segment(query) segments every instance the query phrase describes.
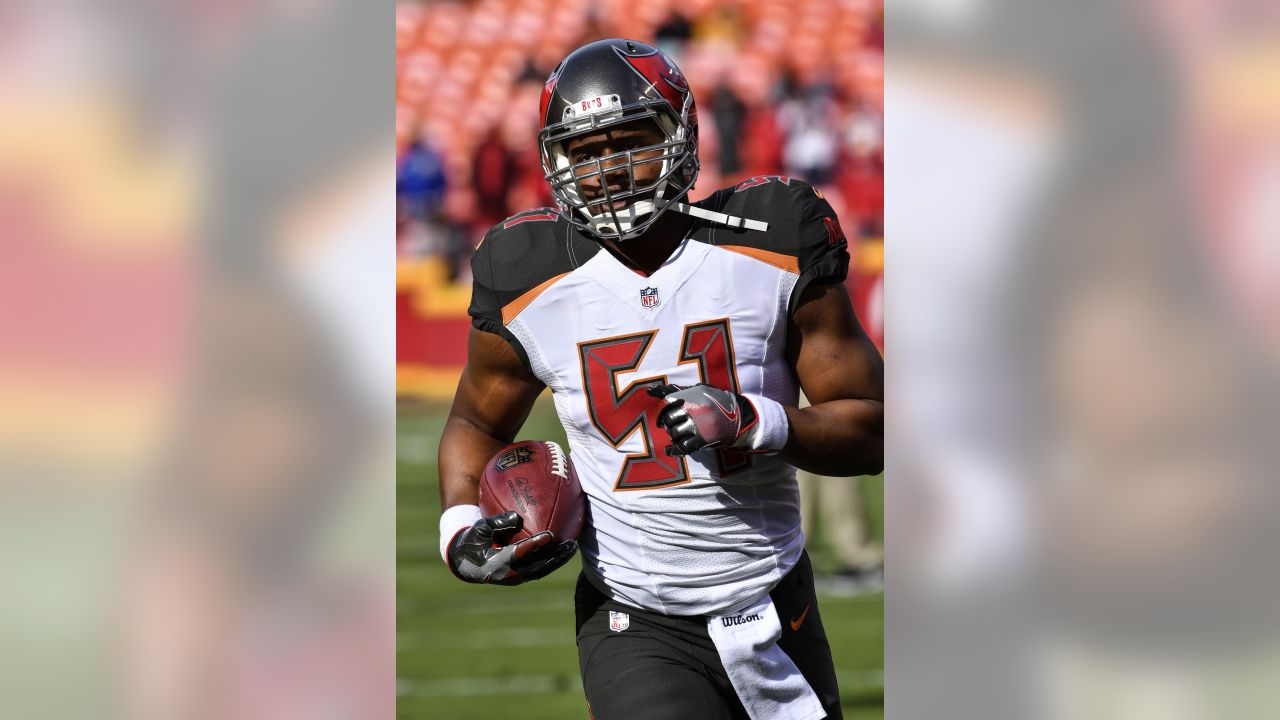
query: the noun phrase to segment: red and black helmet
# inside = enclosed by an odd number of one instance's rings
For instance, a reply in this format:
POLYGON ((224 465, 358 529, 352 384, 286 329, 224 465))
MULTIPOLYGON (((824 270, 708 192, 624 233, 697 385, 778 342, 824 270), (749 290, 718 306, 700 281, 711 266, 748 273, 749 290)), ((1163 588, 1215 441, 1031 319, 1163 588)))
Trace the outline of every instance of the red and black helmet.
POLYGON ((563 215, 576 226, 599 237, 624 241, 642 234, 674 201, 681 200, 693 185, 698 173, 696 109, 692 92, 683 74, 665 53, 645 43, 622 39, 607 39, 586 44, 569 54, 550 74, 541 98, 539 144, 544 172, 563 215), (572 164, 566 149, 569 140, 613 126, 647 120, 655 124, 664 138, 662 142, 572 164), (626 168, 630 186, 610 192, 603 176, 607 168, 611 173, 617 168, 626 168), (662 163, 656 180, 637 187, 634 167, 650 163, 662 163), (588 199, 581 183, 586 179, 599 180, 602 196, 588 199))

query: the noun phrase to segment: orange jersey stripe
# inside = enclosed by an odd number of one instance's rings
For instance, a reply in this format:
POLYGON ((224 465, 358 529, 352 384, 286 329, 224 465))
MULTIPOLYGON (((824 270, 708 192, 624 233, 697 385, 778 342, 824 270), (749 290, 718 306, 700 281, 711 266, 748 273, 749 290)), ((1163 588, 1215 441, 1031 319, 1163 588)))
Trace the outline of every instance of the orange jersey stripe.
POLYGON ((719 245, 722 249, 748 256, 770 265, 795 274, 800 274, 798 259, 791 256, 755 248, 743 246, 719 245))
POLYGON ((556 282, 570 273, 565 272, 549 279, 523 294, 515 300, 503 307, 502 311, 503 325, 507 324, 538 296, 556 282))

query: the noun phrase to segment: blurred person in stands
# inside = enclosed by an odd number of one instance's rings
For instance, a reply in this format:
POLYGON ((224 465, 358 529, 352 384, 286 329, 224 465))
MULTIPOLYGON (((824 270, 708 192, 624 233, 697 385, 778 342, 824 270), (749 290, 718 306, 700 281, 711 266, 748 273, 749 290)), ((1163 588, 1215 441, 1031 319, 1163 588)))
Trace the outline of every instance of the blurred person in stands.
POLYGON ((836 182, 862 235, 872 237, 883 236, 883 116, 866 101, 858 101, 854 110, 844 118, 842 153, 836 182))
POLYGON ((655 45, 678 61, 693 34, 693 27, 684 13, 679 8, 673 7, 654 31, 655 45))
POLYGON ((800 97, 786 101, 779 111, 779 120, 785 135, 783 156, 785 171, 794 176, 805 177, 815 184, 824 185, 834 180, 839 149, 839 138, 834 124, 836 108, 834 102, 825 86, 815 85, 803 90, 800 97))
POLYGON ((476 198, 479 226, 486 227, 501 220, 509 214, 509 196, 517 173, 516 160, 506 142, 500 128, 495 126, 490 128, 476 149, 473 157, 471 186, 476 198))
MULTIPOLYGON (((514 177, 508 200, 509 206, 519 208, 548 206, 554 202, 543 172, 536 143, 537 123, 536 114, 511 113, 502 122, 501 131, 514 160, 514 177)), ((541 94, 546 76, 551 72, 549 67, 535 82, 520 82, 512 93, 513 101, 532 107, 536 107, 541 94)), ((468 249, 467 260, 475 243, 474 239, 468 249)))
POLYGON ((720 175, 727 177, 736 177, 741 170, 741 148, 746 107, 730 85, 722 82, 717 84, 712 93, 712 112, 719 140, 719 153, 718 160, 720 175))
MULTIPOLYGON (((821 475, 801 470, 796 473, 800 489, 804 532, 807 547, 812 551, 823 545, 834 557, 835 567, 817 577, 819 585, 834 595, 849 596, 882 591, 884 586, 884 554, 882 545, 873 539, 866 506, 863 498, 864 484, 861 480, 821 475)), ((801 406, 807 406, 807 398, 801 397, 801 406)))
POLYGON ((743 127, 740 154, 743 174, 747 176, 762 176, 782 173, 783 161, 784 134, 780 125, 777 111, 767 98, 763 97, 757 100, 748 101, 743 127))
POLYGON ((397 200, 397 240, 403 254, 418 255, 438 252, 440 244, 432 241, 429 226, 439 219, 444 202, 447 180, 443 159, 437 151, 426 142, 421 130, 415 130, 397 164, 396 186, 397 200))

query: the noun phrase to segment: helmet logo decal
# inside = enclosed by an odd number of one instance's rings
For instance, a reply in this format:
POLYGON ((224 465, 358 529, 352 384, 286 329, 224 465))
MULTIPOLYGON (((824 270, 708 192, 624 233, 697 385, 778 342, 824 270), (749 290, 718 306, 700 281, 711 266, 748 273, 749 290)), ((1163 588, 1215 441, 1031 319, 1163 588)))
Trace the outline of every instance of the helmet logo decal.
POLYGON ((555 89, 563 63, 555 68, 545 84, 540 100, 540 110, 539 121, 544 126, 548 121, 547 114, 550 102, 554 94, 555 89))
POLYGON ((633 70, 647 82, 665 99, 669 102, 674 111, 679 113, 685 105, 685 97, 689 92, 688 84, 681 72, 676 68, 664 54, 656 50, 647 55, 635 56, 625 54, 614 47, 615 52, 629 64, 633 70))

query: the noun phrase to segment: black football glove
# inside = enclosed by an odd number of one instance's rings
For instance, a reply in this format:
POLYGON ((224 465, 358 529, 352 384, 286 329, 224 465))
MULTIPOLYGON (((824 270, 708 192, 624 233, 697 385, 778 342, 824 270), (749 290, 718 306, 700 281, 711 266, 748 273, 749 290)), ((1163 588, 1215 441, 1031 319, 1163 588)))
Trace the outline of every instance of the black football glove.
POLYGON ((657 424, 669 433, 673 444, 666 448, 667 455, 687 455, 705 448, 733 447, 757 422, 755 407, 741 395, 702 384, 686 387, 668 384, 650 387, 648 391, 651 396, 662 398, 667 404, 658 416, 657 424))
POLYGON ((480 519, 472 526, 459 531, 451 541, 447 553, 450 567, 456 576, 468 582, 514 585, 544 577, 568 562, 577 551, 577 541, 571 540, 553 544, 553 534, 545 531, 511 544, 506 543, 521 528, 522 520, 515 511, 507 512, 480 519))

